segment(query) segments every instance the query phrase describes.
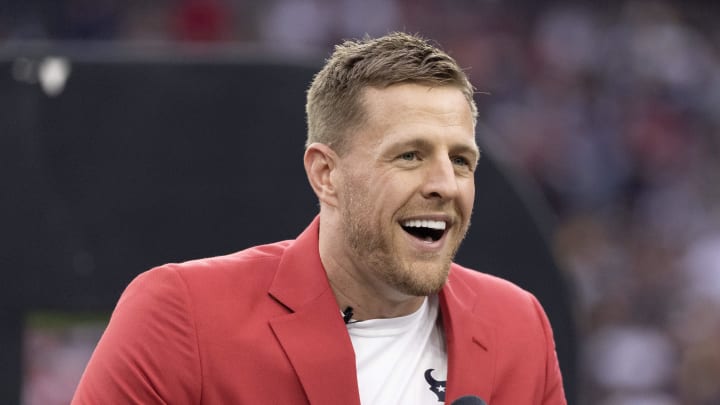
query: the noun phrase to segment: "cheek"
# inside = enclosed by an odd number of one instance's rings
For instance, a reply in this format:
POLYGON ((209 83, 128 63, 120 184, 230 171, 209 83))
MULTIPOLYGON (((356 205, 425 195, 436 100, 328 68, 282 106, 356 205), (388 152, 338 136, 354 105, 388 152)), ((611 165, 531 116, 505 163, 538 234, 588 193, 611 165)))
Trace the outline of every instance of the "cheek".
POLYGON ((412 179, 398 176, 390 179, 386 179, 379 181, 377 186, 370 190, 372 193, 376 194, 376 199, 382 202, 385 209, 392 210, 396 210, 400 208, 411 200, 415 192, 415 187, 412 179))

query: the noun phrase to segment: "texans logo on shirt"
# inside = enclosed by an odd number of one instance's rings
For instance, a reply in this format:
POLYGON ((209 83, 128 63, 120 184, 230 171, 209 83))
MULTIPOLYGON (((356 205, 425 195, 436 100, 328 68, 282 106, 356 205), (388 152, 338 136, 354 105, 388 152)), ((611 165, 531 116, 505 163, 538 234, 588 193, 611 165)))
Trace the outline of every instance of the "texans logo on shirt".
POLYGON ((438 402, 445 402, 446 381, 439 381, 433 378, 431 374, 434 369, 429 369, 424 372, 425 379, 428 383, 430 385, 429 389, 434 393, 435 393, 438 398, 438 402))

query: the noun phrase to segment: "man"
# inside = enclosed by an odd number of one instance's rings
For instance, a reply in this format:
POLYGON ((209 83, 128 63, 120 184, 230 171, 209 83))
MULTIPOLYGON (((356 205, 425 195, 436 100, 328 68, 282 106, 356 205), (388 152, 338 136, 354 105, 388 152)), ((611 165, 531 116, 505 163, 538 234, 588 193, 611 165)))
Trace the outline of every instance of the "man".
POLYGON ((476 112, 471 84, 452 58, 420 38, 397 32, 381 38, 346 42, 338 47, 309 88, 307 105, 308 135, 304 160, 307 177, 320 202, 320 214, 296 240, 256 247, 227 256, 162 266, 138 276, 124 292, 79 384, 73 403, 266 404, 449 404, 461 396, 473 395, 492 405, 565 404, 551 328, 540 305, 530 294, 509 283, 453 264, 452 259, 468 228, 474 199, 474 172, 479 155, 474 135, 476 112))

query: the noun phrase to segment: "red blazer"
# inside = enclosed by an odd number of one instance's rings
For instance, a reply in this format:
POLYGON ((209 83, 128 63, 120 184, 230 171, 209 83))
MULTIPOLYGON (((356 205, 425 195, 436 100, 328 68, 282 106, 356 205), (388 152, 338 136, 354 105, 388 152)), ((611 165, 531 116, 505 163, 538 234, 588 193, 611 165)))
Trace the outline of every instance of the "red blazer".
MULTIPOLYGON (((115 308, 109 324, 84 372, 72 404, 270 404, 359 405, 359 399, 353 348, 319 257, 318 248, 318 218, 296 240, 256 247, 230 255, 159 267, 139 275, 126 289, 115 308)), ((508 282, 453 264, 446 284, 440 293, 441 314, 448 346, 448 372, 446 404, 463 395, 478 395, 490 405, 566 404, 550 325, 541 307, 533 296, 508 282)))

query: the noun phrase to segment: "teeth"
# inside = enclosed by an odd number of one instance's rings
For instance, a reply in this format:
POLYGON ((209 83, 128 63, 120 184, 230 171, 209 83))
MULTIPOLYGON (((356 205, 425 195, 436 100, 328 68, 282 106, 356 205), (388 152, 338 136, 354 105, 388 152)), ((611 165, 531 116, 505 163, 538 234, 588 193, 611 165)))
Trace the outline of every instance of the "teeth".
POLYGON ((405 227, 421 227, 434 229, 439 230, 446 230, 446 221, 424 220, 407 220, 409 221, 404 221, 402 225, 405 227))

